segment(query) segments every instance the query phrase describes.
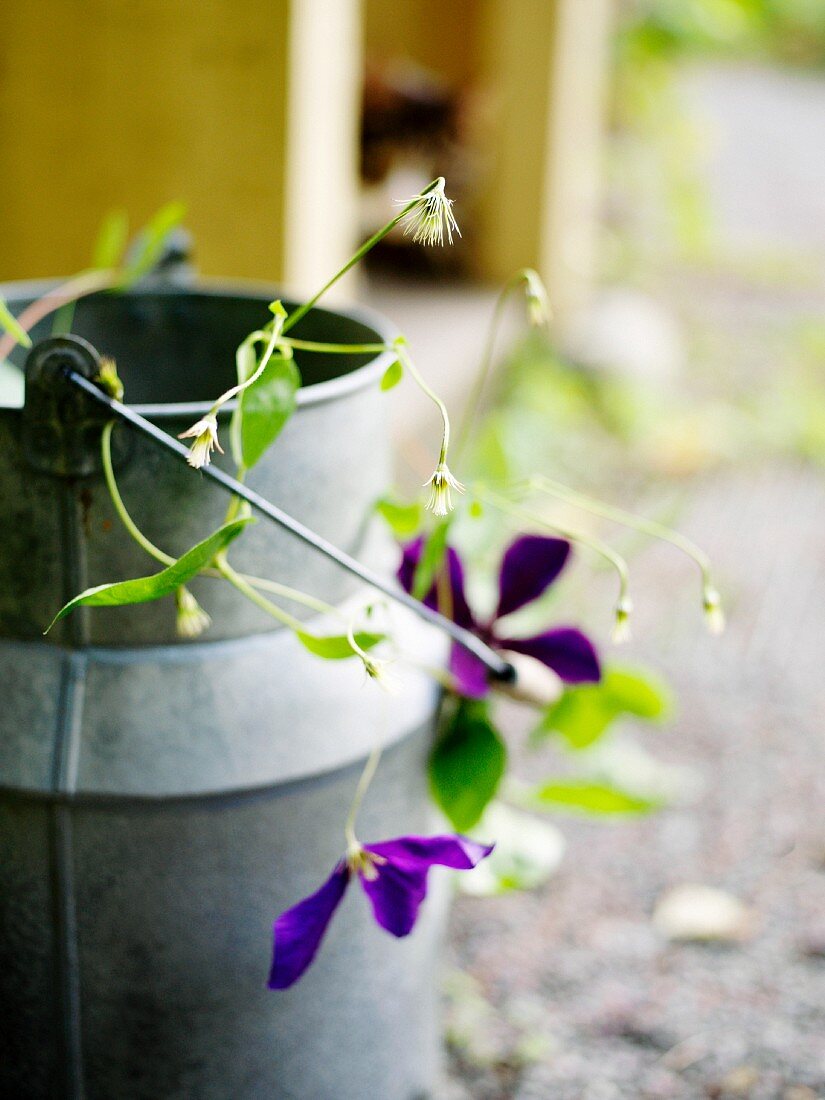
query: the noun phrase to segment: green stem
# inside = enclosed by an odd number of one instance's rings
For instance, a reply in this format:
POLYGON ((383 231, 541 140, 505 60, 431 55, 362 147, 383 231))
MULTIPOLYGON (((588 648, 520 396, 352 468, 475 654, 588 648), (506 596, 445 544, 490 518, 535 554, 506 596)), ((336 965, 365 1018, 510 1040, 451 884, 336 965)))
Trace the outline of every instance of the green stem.
POLYGON ((519 269, 503 286, 496 300, 479 368, 476 374, 473 385, 463 411, 455 446, 455 453, 457 462, 463 455, 469 436, 470 429, 477 415, 492 366, 494 350, 506 302, 511 294, 521 283, 526 281, 526 269, 519 269))
POLYGON ((678 548, 694 561, 701 573, 703 585, 711 583, 711 564, 708 555, 694 542, 679 532, 646 517, 639 517, 620 508, 598 501, 543 475, 528 479, 526 486, 529 492, 536 489, 565 501, 581 509, 671 544, 678 548))
POLYGON ((367 668, 375 660, 368 655, 357 643, 354 632, 355 620, 354 616, 347 621, 346 636, 348 641, 353 651, 362 661, 367 668))
POLYGON ((383 343, 361 344, 345 344, 327 343, 282 337, 280 343, 293 349, 313 352, 339 354, 357 354, 378 353, 394 349, 392 345, 383 343))
POLYGON ((208 415, 214 416, 221 406, 255 383, 261 376, 279 343, 281 326, 277 317, 274 322, 267 346, 261 359, 256 369, 250 377, 232 387, 219 396, 213 404, 208 415))
POLYGON ((426 382, 414 363, 406 348, 402 338, 395 342, 394 348, 404 368, 411 376, 421 390, 438 408, 442 418, 443 427, 442 440, 439 458, 439 465, 446 462, 450 439, 450 421, 448 411, 445 404, 426 382))
POLYGON ((301 591, 268 579, 242 573, 238 575, 252 587, 300 604, 321 614, 333 616, 342 621, 346 621, 346 617, 336 608, 322 600, 301 591))
MULTIPOLYGON (((154 559, 166 566, 172 565, 177 560, 154 545, 138 528, 124 504, 117 485, 113 467, 111 449, 111 436, 115 421, 111 421, 104 428, 101 443, 101 452, 104 475, 109 494, 121 523, 137 544, 154 559)), ((250 586, 302 605, 321 614, 335 616, 343 621, 345 617, 339 610, 326 602, 301 591, 268 579, 238 573, 239 577, 250 586)), ((223 575, 218 569, 208 568, 202 571, 202 575, 215 579, 222 579, 223 575)))
POLYGON ((220 553, 214 560, 216 569, 225 579, 251 602, 283 625, 297 633, 303 632, 303 624, 293 616, 283 610, 262 595, 240 574, 235 571, 229 564, 224 554, 220 553))
POLYGON ((111 435, 116 421, 112 420, 107 423, 103 430, 101 440, 101 457, 105 481, 114 507, 121 522, 129 534, 140 547, 150 556, 166 566, 170 566, 177 560, 156 547, 140 530, 132 519, 124 504, 117 485, 113 467, 111 449, 111 435))
MULTIPOLYGON (((224 523, 229 523, 237 517, 243 502, 241 497, 233 494, 230 499, 224 519, 224 523)), ((239 464, 236 469, 235 479, 242 484, 245 480, 247 469, 243 464, 239 464)))
POLYGON ((600 539, 567 529, 557 524, 552 523, 487 488, 476 486, 473 491, 480 497, 501 510, 508 513, 525 522, 542 526, 553 531, 564 538, 588 547, 608 561, 615 570, 619 580, 619 589, 618 606, 624 606, 629 600, 629 573, 627 561, 611 547, 600 539))
POLYGON ((355 823, 365 795, 375 776, 383 750, 383 745, 379 742, 373 749, 360 775, 344 827, 344 833, 347 845, 349 851, 357 850, 360 846, 355 833, 355 823))
POLYGON ((398 214, 368 239, 354 254, 341 269, 336 272, 322 287, 315 295, 289 315, 284 323, 282 331, 286 333, 306 315, 326 292, 373 248, 390 233, 409 211, 419 203, 422 196, 427 194, 440 182, 437 178, 429 184, 421 193, 412 199, 402 208, 398 214))

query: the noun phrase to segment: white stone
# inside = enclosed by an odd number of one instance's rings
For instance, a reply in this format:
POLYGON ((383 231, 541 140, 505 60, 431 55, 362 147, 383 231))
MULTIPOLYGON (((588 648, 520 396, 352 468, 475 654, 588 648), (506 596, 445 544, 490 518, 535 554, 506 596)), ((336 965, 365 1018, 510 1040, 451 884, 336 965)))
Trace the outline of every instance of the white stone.
POLYGON ((733 942, 745 939, 751 934, 754 924, 753 912, 733 895, 718 889, 698 884, 684 884, 667 891, 657 902, 653 915, 653 924, 660 933, 672 941, 733 942))

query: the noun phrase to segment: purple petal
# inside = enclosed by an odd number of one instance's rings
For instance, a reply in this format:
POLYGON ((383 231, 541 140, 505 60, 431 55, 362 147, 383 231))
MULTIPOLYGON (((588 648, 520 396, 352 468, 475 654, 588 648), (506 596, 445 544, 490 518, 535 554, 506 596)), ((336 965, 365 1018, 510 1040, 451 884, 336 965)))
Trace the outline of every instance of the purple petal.
POLYGON ((274 955, 268 983, 269 989, 286 989, 299 979, 313 961, 328 925, 343 896, 349 881, 349 872, 345 863, 341 861, 320 889, 280 915, 274 923, 274 955))
POLYGON ((450 660, 450 671, 456 682, 456 690, 461 695, 470 698, 482 698, 489 692, 488 676, 486 667, 475 655, 461 645, 457 643, 452 646, 450 660))
POLYGON ((530 638, 522 639, 496 639, 497 647, 534 657, 553 670, 563 680, 569 683, 598 682, 601 677, 600 664, 594 647, 584 634, 573 628, 557 628, 530 638))
POLYGON ((407 936, 414 926, 420 906, 427 893, 427 873, 432 865, 441 865, 461 870, 472 869, 492 851, 492 846, 483 845, 463 837, 446 835, 430 837, 410 836, 363 846, 368 851, 383 857, 386 862, 375 865, 376 877, 371 879, 360 874, 361 884, 372 905, 375 918, 379 925, 397 937, 407 936))
MULTIPOLYGON (((440 576, 449 578, 446 595, 440 592, 438 582, 434 583, 422 600, 430 608, 438 610, 460 625, 472 630, 475 622, 465 596, 463 567, 457 552, 451 547, 447 547, 446 554, 448 568, 446 572, 443 563, 438 572, 440 576)), ((415 571, 421 557, 423 538, 419 538, 404 546, 402 560, 397 573, 398 580, 406 591, 412 592, 415 571)))
POLYGON ((570 544, 563 539, 531 535, 518 538, 507 549, 502 560, 499 582, 500 597, 495 617, 500 618, 522 607, 539 597, 556 578, 564 567, 570 553, 570 544))

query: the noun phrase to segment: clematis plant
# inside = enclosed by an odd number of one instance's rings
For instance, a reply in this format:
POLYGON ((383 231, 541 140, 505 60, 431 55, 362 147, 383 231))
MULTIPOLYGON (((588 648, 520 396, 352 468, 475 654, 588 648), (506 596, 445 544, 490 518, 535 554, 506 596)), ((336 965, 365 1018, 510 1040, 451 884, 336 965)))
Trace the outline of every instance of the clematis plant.
MULTIPOLYGON (((521 654, 551 670, 560 680, 572 684, 599 681, 601 672, 595 646, 580 630, 568 626, 552 628, 526 638, 506 636, 498 626, 500 621, 538 599, 560 575, 570 555, 571 544, 563 539, 525 534, 509 545, 502 559, 499 574, 497 605, 491 618, 480 619, 471 610, 465 594, 463 565, 457 552, 451 547, 447 548, 445 559, 423 600, 427 605, 440 610, 460 625, 470 630, 494 648, 513 654, 521 654)), ((457 642, 452 645, 450 666, 456 693, 469 698, 483 698, 490 690, 486 668, 473 653, 457 642)), ((405 546, 398 574, 399 580, 406 591, 412 591, 417 570, 421 563, 424 540, 420 538, 405 546)))
MULTIPOLYGON (((631 607, 628 564, 609 544, 588 533, 549 522, 534 502, 548 497, 677 546, 699 566, 703 609, 713 632, 724 625, 721 604, 706 555, 683 535, 568 489, 544 474, 515 485, 462 484, 449 468, 461 460, 491 367, 504 305, 518 294, 529 325, 545 327, 552 316, 546 290, 537 272, 522 268, 504 286, 495 307, 481 362, 452 452, 449 410, 419 368, 403 335, 390 344, 338 344, 294 339, 289 332, 335 283, 393 230, 406 233, 423 246, 440 246, 461 234, 441 176, 408 200, 310 299, 290 312, 274 301, 269 316, 239 344, 235 359, 236 382, 213 401, 207 413, 180 435, 191 442, 188 461, 196 470, 210 465, 214 451, 223 455, 217 411, 235 398, 227 448, 240 483, 274 442, 294 411, 301 378, 293 353, 356 356, 390 351, 395 355, 380 384, 386 392, 409 377, 437 408, 442 435, 423 504, 380 502, 378 508, 404 542, 397 579, 407 591, 508 657, 519 677, 510 690, 537 709, 544 732, 559 729, 581 744, 590 742, 579 726, 593 716, 603 730, 618 713, 658 714, 644 683, 611 669, 604 678, 594 642, 575 626, 550 626, 526 638, 506 627, 508 617, 538 600, 559 578, 576 543, 606 559, 618 578, 614 641, 627 636, 631 607), (517 536, 504 551, 499 570, 497 603, 489 617, 473 611, 466 596, 463 561, 448 540, 452 511, 476 508, 480 502, 498 512, 506 529, 515 525, 517 536)), ((351 881, 358 879, 378 924, 395 937, 406 936, 414 927, 432 866, 471 871, 492 852, 492 844, 462 835, 475 828, 503 780, 507 762, 505 741, 495 726, 485 665, 464 646, 453 644, 448 669, 427 668, 444 687, 443 719, 429 764, 433 798, 457 832, 453 835, 403 836, 362 845, 354 831, 358 811, 380 763, 382 745, 377 742, 360 776, 344 828, 344 855, 320 888, 276 918, 269 988, 283 990, 298 980, 315 958, 327 928, 351 881)), ((389 632, 374 625, 369 601, 350 617, 315 596, 268 578, 249 576, 233 568, 229 555, 252 521, 239 498, 232 498, 221 526, 177 558, 151 542, 137 525, 120 493, 112 464, 112 421, 102 431, 101 454, 104 477, 114 508, 128 534, 161 569, 149 576, 100 584, 75 596, 55 615, 55 622, 80 606, 118 606, 168 599, 180 637, 191 641, 208 630, 212 622, 186 586, 197 575, 227 584, 294 634, 295 642, 320 659, 359 662, 369 682, 386 684, 386 654, 403 665, 389 632), (339 633, 316 633, 283 606, 297 603, 339 624, 339 633)), ((95 251, 94 266, 45 295, 15 318, 0 298, 0 363, 16 343, 30 347, 29 329, 51 313, 58 312, 56 331, 70 331, 74 302, 88 293, 123 292, 151 270, 184 212, 177 203, 160 210, 128 248, 126 219, 120 213, 106 220, 95 251)), ((575 790, 561 781, 544 785, 543 800, 640 812, 649 803, 590 783, 575 790)), ((119 401, 124 392, 113 360, 104 359, 96 384, 119 401)))

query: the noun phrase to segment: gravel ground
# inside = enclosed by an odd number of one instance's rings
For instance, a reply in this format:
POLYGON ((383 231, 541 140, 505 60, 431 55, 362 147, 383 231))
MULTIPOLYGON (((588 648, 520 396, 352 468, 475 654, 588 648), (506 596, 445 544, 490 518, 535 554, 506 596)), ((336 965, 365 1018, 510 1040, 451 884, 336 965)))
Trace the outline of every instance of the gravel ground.
MULTIPOLYGON (((730 607, 730 628, 721 639, 705 638, 679 562, 657 547, 633 562, 643 579, 637 637, 625 656, 659 667, 677 691, 680 717, 650 746, 659 759, 693 770, 701 784, 693 801, 640 821, 610 826, 586 821, 559 822, 569 845, 561 871, 537 893, 459 901, 452 922, 448 1008, 451 1077, 444 1100, 610 1100, 614 1098, 808 1100, 825 1096, 825 779, 822 763, 825 716, 825 485, 820 471, 796 461, 754 458, 695 480, 681 525, 713 554, 730 607), (748 919, 739 937, 728 943, 671 943, 652 923, 653 907, 666 890, 688 882, 721 888, 747 907, 748 919)), ((743 180, 743 162, 757 175, 760 158, 771 158, 770 196, 760 187, 749 227, 773 247, 800 248, 797 223, 786 210, 798 192, 800 210, 819 210, 825 225, 825 158, 810 155, 825 116, 825 82, 713 69, 692 78, 691 95, 717 116, 719 153, 711 168, 717 204, 735 211, 735 233, 742 235, 747 207, 733 203, 725 180, 743 180), (776 132, 786 137, 781 159, 771 141, 776 132)), ((765 326, 822 308, 822 284, 781 290, 763 311, 764 290, 750 286, 745 275, 724 280, 695 273, 663 283, 658 292, 689 324, 710 324, 724 347, 729 336, 738 357, 730 368, 746 387, 750 366, 763 370, 765 326)), ((812 232, 807 257, 825 271, 825 244, 812 232)))
MULTIPOLYGON (((687 526, 713 550, 735 599, 730 629, 721 640, 699 637, 691 607, 678 598, 667 621, 639 623, 647 642, 630 653, 662 668, 678 691, 681 717, 654 744, 657 758, 696 770, 704 787, 693 803, 637 822, 609 825, 578 821, 562 825, 569 848, 560 873, 538 894, 460 901, 453 919, 451 957, 468 979, 453 988, 450 1011, 453 1029, 465 1038, 453 1046, 454 1097, 593 1100, 628 1098, 752 1097, 756 1100, 807 1100, 825 1095, 825 780, 821 766, 825 688, 822 667, 825 616, 822 523, 825 489, 818 473, 785 468, 724 477, 704 486, 687 526), (671 944, 650 921, 655 902, 667 889, 688 882, 728 890, 749 908, 752 925, 740 943, 671 944)), ((672 591, 672 578, 658 552, 643 566, 665 593, 672 591)), ((668 608, 663 597, 650 620, 668 608)))

